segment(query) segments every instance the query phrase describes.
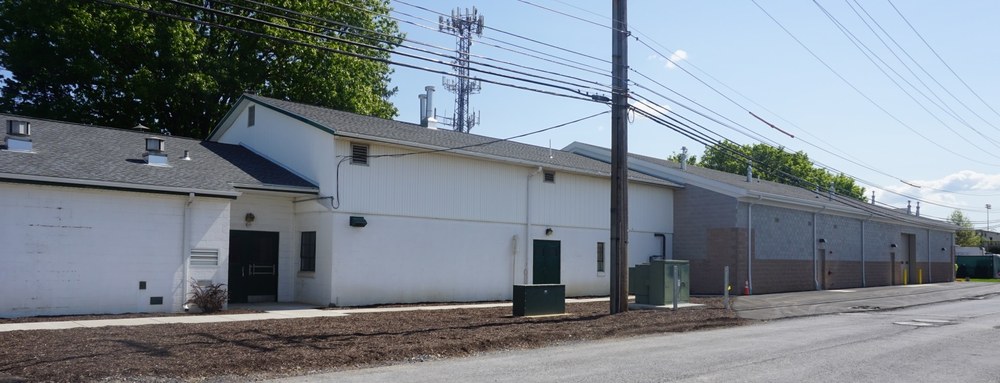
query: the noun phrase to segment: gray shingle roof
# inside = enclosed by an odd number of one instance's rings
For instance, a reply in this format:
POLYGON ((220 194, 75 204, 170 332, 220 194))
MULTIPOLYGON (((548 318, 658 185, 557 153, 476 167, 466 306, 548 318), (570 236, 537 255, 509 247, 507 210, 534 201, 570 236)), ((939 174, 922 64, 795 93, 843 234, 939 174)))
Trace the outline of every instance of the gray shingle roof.
MULTIPOLYGON (((289 189, 311 191, 316 186, 243 147, 186 138, 157 135, 143 132, 44 120, 0 113, 0 122, 4 127, 9 119, 30 121, 34 153, 28 153, 0 150, 0 173, 22 176, 57 178, 71 184, 77 180, 121 184, 143 190, 154 190, 161 188, 227 192, 235 191, 234 184, 252 188, 288 187, 289 189), (145 138, 155 136, 165 140, 165 151, 169 157, 169 167, 149 166, 144 161, 145 138), (181 159, 185 150, 189 151, 190 161, 181 159)), ((5 130, 0 133, 0 143, 6 137, 5 130)))
MULTIPOLYGON (((764 180, 755 179, 751 182, 747 182, 746 175, 735 174, 691 165, 682 170, 679 163, 663 159, 630 153, 629 160, 640 160, 656 167, 664 168, 663 172, 656 172, 658 177, 665 178, 673 182, 681 184, 687 184, 692 176, 725 184, 740 189, 798 200, 801 204, 819 207, 830 203, 826 190, 817 192, 806 188, 764 180)), ((902 222, 916 223, 934 226, 948 230, 955 229, 954 225, 943 221, 907 214, 905 210, 893 209, 878 206, 841 196, 835 199, 836 204, 858 214, 879 216, 902 222)), ((609 158, 608 149, 593 145, 578 142, 574 142, 566 148, 598 158, 609 158)), ((629 167, 637 166, 635 161, 630 161, 629 167)))
MULTIPOLYGON (((458 132, 446 129, 431 129, 415 124, 367 116, 326 108, 254 95, 243 95, 246 99, 293 115, 338 134, 346 134, 360 136, 377 141, 388 140, 437 148, 452 148, 463 147, 462 152, 466 153, 506 158, 526 162, 545 167, 555 167, 572 170, 582 173, 604 176, 610 176, 611 168, 609 164, 566 151, 552 149, 511 141, 492 142, 498 138, 458 132)), ((677 187, 680 185, 630 170, 629 176, 631 180, 677 187)))

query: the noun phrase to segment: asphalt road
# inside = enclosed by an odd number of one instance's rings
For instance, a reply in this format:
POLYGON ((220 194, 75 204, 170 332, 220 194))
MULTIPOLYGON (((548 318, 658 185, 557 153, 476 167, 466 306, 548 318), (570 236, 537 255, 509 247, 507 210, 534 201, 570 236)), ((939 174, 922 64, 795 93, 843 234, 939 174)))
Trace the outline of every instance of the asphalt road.
POLYGON ((535 350, 492 353, 476 357, 399 365, 285 379, 280 382, 647 382, 660 381, 705 382, 1000 382, 1000 296, 944 303, 891 311, 838 314, 766 322, 742 327, 709 331, 572 344, 535 350))

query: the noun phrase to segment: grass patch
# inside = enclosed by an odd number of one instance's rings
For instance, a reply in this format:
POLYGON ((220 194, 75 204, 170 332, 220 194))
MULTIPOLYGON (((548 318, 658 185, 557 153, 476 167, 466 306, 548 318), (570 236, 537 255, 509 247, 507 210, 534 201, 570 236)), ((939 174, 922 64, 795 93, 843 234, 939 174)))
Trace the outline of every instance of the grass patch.
POLYGON ((973 278, 968 281, 973 282, 985 282, 1000 283, 1000 279, 994 278, 985 279, 979 278, 973 278))

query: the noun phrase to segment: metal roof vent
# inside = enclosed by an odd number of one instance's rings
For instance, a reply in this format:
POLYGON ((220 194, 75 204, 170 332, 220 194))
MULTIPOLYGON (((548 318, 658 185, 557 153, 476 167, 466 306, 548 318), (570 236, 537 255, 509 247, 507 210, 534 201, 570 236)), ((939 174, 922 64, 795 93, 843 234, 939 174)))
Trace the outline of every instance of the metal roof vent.
POLYGON ((165 143, 164 139, 156 137, 149 137, 145 139, 146 154, 143 155, 146 160, 147 164, 154 166, 169 166, 167 154, 165 152, 165 143))
POLYGON ((32 141, 30 137, 31 129, 30 122, 26 121, 12 120, 8 120, 5 141, 6 146, 8 151, 28 152, 32 152, 32 141))

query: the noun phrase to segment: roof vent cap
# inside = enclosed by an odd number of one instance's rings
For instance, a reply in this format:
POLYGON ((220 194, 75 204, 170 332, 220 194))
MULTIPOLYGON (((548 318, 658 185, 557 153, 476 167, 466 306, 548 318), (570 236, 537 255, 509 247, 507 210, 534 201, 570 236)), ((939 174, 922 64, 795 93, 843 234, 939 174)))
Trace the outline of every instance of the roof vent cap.
POLYGON ((12 120, 7 120, 7 134, 15 136, 30 136, 31 132, 30 122, 26 121, 12 120))
POLYGON ((7 125, 6 136, 4 140, 7 150, 21 152, 33 152, 32 141, 30 138, 31 131, 30 122, 17 120, 8 120, 7 125))
POLYGON ((165 140, 157 137, 149 137, 145 139, 145 146, 146 152, 143 156, 145 157, 147 164, 154 166, 169 166, 167 154, 165 152, 165 140))

